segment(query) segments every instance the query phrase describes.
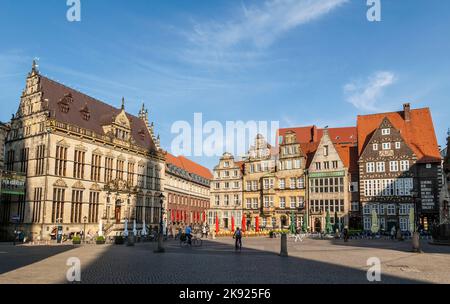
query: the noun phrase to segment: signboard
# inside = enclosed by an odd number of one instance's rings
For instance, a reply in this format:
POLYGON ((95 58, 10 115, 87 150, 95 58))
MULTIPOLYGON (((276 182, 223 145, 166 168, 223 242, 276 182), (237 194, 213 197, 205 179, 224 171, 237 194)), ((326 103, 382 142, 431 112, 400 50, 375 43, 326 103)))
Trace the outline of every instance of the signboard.
POLYGON ((436 199, 434 194, 435 192, 434 190, 435 188, 432 180, 421 180, 420 183, 420 187, 421 207, 422 211, 435 211, 437 206, 436 203, 436 199))
POLYGON ((0 175, 0 194, 23 195, 25 195, 25 188, 26 176, 15 173, 7 172, 1 172, 0 175))
POLYGON ((311 172, 309 175, 310 178, 314 178, 331 177, 341 177, 345 176, 345 171, 337 171, 335 172, 311 172))

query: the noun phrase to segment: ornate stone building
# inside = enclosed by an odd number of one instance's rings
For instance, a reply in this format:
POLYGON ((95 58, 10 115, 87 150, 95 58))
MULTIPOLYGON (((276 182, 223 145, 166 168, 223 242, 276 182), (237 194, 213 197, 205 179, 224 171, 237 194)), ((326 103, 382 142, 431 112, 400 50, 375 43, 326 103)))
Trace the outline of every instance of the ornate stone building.
POLYGON ((262 228, 266 225, 271 228, 272 224, 269 217, 269 223, 261 221, 261 216, 266 222, 268 218, 262 214, 269 214, 275 207, 275 196, 273 192, 275 185, 276 159, 271 147, 262 135, 258 134, 255 140, 255 145, 251 147, 244 161, 243 192, 243 200, 242 202, 243 212, 246 219, 246 228, 251 230, 255 229, 257 224, 262 228), (266 189, 262 190, 264 186, 266 189))
POLYGON ((170 230, 173 227, 177 228, 189 224, 189 225, 198 226, 206 222, 207 218, 207 211, 210 206, 210 186, 212 175, 208 169, 182 156, 176 157, 167 152, 166 159, 165 182, 165 191, 168 202, 167 216, 170 230))
POLYGON ((355 152, 357 148, 355 144, 346 145, 334 143, 330 137, 329 132, 326 128, 315 152, 308 171, 309 197, 309 217, 312 229, 319 232, 325 231, 326 215, 329 212, 331 224, 335 225, 335 218, 337 214, 338 226, 342 229, 350 224, 350 212, 359 210, 358 202, 357 155, 355 152))
POLYGON ((47 239, 54 235, 57 224, 61 223, 64 233, 79 232, 83 230, 86 223, 86 234, 97 234, 101 220, 105 234, 111 234, 123 229, 125 220, 131 221, 136 219, 139 229, 145 219, 147 224, 158 224, 160 211, 159 196, 164 188, 163 179, 165 168, 164 153, 159 146, 159 139, 153 134, 153 124, 149 124, 148 113, 143 107, 137 117, 126 112, 124 99, 122 107, 118 109, 41 75, 34 64, 26 80, 26 84, 17 112, 11 120, 11 128, 6 141, 6 168, 11 171, 18 171, 26 174, 26 192, 24 196, 9 198, 0 204, 1 212, 9 212, 0 224, 3 230, 11 234, 13 227, 8 219, 19 214, 19 229, 31 237, 47 239))
POLYGON ((219 222, 219 230, 232 230, 232 220, 235 224, 235 228, 241 227, 242 221, 243 175, 243 162, 239 161, 235 161, 234 157, 228 153, 224 153, 222 157, 220 158, 219 163, 214 169, 214 176, 211 185, 211 196, 210 209, 208 213, 208 224, 215 229, 216 218, 219 222))
POLYGON ((410 209, 414 207, 415 213, 419 219, 419 223, 424 229, 428 229, 432 223, 437 222, 439 212, 438 193, 442 186, 442 172, 441 159, 431 116, 428 108, 412 110, 409 104, 405 104, 403 111, 370 115, 358 116, 358 143, 361 205, 363 209, 363 226, 365 230, 371 230, 372 224, 373 210, 376 210, 378 228, 389 231, 394 226, 398 227, 403 231, 410 231, 415 224, 409 222, 410 209), (413 197, 413 192, 417 192, 417 198, 413 197))
POLYGON ((291 223, 291 218, 293 213, 296 227, 301 226, 306 215, 306 178, 305 174, 306 162, 306 155, 297 139, 296 133, 292 130, 288 130, 279 136, 279 149, 275 152, 278 152, 276 171, 272 182, 272 177, 263 178, 263 223, 269 223, 268 227, 277 228, 287 228, 291 223), (273 195, 274 205, 273 209, 267 205, 267 201, 271 202, 273 195), (269 201, 266 196, 269 196, 269 201))
POLYGON ((359 205, 357 155, 357 136, 356 127, 332 128, 321 129, 314 126, 308 126, 284 129, 280 129, 279 134, 283 135, 290 131, 295 133, 298 142, 305 158, 305 185, 307 189, 305 193, 305 203, 306 207, 304 213, 307 217, 307 227, 312 231, 323 231, 325 226, 326 209, 330 210, 331 222, 334 223, 334 212, 338 211, 338 217, 343 225, 348 225, 352 227, 357 227, 360 218, 359 205))
POLYGON ((4 167, 5 152, 4 149, 6 137, 9 130, 9 126, 8 125, 1 122, 0 123, 0 169, 1 171, 4 167))

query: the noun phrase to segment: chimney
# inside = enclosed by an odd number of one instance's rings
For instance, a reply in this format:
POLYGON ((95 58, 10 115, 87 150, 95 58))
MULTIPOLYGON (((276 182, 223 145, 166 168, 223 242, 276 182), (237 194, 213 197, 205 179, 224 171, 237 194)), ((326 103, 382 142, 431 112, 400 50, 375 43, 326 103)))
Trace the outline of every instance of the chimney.
POLYGON ((404 115, 404 120, 408 122, 411 120, 411 107, 410 103, 406 103, 403 105, 404 115))
POLYGON ((311 128, 311 143, 315 142, 317 139, 317 129, 315 125, 311 128))

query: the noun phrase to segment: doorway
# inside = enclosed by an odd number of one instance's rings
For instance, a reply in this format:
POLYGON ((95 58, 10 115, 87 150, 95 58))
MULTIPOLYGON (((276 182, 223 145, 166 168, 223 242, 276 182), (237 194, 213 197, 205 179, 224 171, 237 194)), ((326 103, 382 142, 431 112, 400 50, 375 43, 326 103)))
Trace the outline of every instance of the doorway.
POLYGON ((116 201, 115 212, 115 218, 116 224, 120 224, 121 220, 121 201, 119 200, 116 201))

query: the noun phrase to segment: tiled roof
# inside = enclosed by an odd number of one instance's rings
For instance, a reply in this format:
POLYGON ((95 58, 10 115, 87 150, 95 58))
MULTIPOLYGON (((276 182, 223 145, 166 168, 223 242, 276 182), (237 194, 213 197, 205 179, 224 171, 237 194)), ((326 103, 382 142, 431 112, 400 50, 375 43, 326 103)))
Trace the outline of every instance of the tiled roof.
POLYGON ((358 171, 358 150, 357 146, 351 145, 343 145, 335 144, 336 151, 337 151, 345 167, 348 168, 349 172, 353 173, 357 173, 358 171))
POLYGON ((428 108, 410 110, 410 121, 405 120, 405 113, 404 111, 366 115, 360 115, 357 120, 358 134, 358 153, 361 155, 374 132, 382 123, 383 119, 387 117, 392 124, 400 133, 405 141, 417 156, 419 162, 440 162, 441 158, 430 111, 428 108))
MULTIPOLYGON (((347 168, 353 169, 357 168, 357 159, 355 159, 353 154, 357 152, 356 146, 357 144, 357 127, 344 127, 340 128, 327 128, 331 140, 336 147, 340 146, 340 156, 347 168), (356 148, 351 149, 352 146, 356 148)), ((309 126, 305 127, 289 128, 278 129, 278 135, 283 137, 283 141, 287 132, 291 131, 295 132, 297 141, 299 142, 302 150, 306 156, 306 169, 310 166, 315 153, 322 137, 325 129, 319 129, 315 126, 309 126)))
POLYGON ((167 152, 166 157, 166 162, 167 164, 171 164, 188 172, 202 177, 208 180, 212 180, 213 179, 213 175, 211 174, 210 170, 205 167, 201 166, 201 165, 190 160, 183 156, 179 156, 177 157, 167 152))
POLYGON ((314 157, 316 151, 319 145, 319 142, 314 142, 310 143, 302 143, 301 142, 300 147, 305 154, 306 156, 306 168, 309 168, 314 157))
MULTIPOLYGON (((71 124, 84 129, 90 130, 100 135, 104 135, 103 125, 112 123, 121 110, 64 85, 50 79, 44 76, 40 75, 40 84, 43 94, 43 98, 48 100, 48 110, 50 110, 52 117, 61 122, 71 124), (70 109, 66 114, 59 109, 58 102, 68 94, 72 95, 72 101, 69 105, 70 109), (90 120, 85 120, 81 114, 81 110, 85 110, 86 108, 89 112, 90 116, 90 120)), ((146 123, 141 119, 133 115, 127 113, 127 118, 129 119, 131 127, 131 135, 134 140, 136 145, 149 150, 155 151, 156 147, 147 128, 146 123)))
MULTIPOLYGON (((315 126, 306 126, 308 127, 284 128, 278 130, 278 135, 283 137, 283 141, 287 132, 291 131, 295 132, 297 141, 300 143, 316 142, 320 142, 324 132, 324 129, 320 129, 315 126)), ((333 143, 346 144, 357 144, 357 127, 343 127, 341 128, 328 128, 329 136, 333 143)))

